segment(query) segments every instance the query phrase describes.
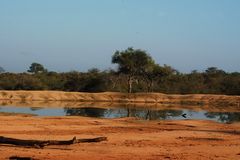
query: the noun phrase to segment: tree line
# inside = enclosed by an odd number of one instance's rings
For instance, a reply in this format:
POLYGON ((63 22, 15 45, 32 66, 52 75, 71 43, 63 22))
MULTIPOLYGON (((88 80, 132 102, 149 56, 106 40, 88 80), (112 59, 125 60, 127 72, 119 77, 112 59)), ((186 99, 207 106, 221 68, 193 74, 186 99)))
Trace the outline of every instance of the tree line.
POLYGON ((66 91, 89 92, 102 92, 106 91, 123 92, 158 92, 176 94, 217 94, 240 95, 240 73, 238 72, 229 73, 215 67, 208 67, 204 72, 199 72, 195 70, 190 73, 181 73, 169 65, 158 65, 146 51, 139 49, 128 48, 125 50, 115 52, 112 57, 112 63, 117 65, 117 69, 112 69, 101 71, 96 68, 91 69, 86 72, 73 71, 69 72, 60 73, 52 71, 48 71, 42 64, 36 63, 32 63, 27 71, 23 73, 13 73, 5 72, 1 66, 0 69, 0 90, 57 90, 66 91))

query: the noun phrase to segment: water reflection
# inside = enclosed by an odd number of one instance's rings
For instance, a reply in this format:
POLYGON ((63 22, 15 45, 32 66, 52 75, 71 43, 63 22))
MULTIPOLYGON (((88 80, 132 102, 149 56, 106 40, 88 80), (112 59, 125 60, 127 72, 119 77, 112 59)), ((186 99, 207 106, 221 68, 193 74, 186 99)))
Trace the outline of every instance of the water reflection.
POLYGON ((71 116, 78 116, 93 117, 105 117, 107 116, 103 116, 106 114, 107 110, 108 109, 96 108, 65 108, 64 110, 66 113, 66 115, 71 116))
POLYGON ((183 119, 203 119, 214 120, 220 122, 226 123, 236 122, 240 122, 240 112, 211 112, 203 111, 181 110, 151 110, 147 109, 125 108, 105 109, 103 108, 65 108, 64 110, 68 116, 84 116, 89 117, 106 118, 110 118, 131 117, 135 117, 146 120, 168 120, 175 119, 173 120, 183 119), (186 118, 183 116, 181 115, 186 115, 186 118))
POLYGON ((94 108, 65 108, 66 115, 71 116, 84 116, 88 117, 107 118, 111 118, 130 117, 135 117, 147 120, 169 119, 172 117, 182 116, 183 112, 182 110, 150 110, 144 109, 126 108, 127 109, 121 108, 112 109, 94 108))
POLYGON ((234 113, 226 112, 208 112, 204 114, 207 116, 207 117, 213 119, 211 118, 216 118, 217 120, 221 122, 225 122, 229 123, 238 121, 239 123, 240 121, 240 112, 232 112, 234 113))
POLYGON ((87 117, 106 118, 134 117, 145 120, 169 120, 192 119, 199 119, 212 120, 224 123, 240 122, 240 112, 210 112, 202 110, 198 111, 187 109, 160 109, 162 110, 150 109, 149 107, 143 108, 120 107, 110 108, 85 107, 77 108, 65 107, 67 108, 58 108, 48 107, 50 108, 42 107, 44 108, 38 107, 24 107, 4 106, 0 106, 0 112, 13 113, 17 113, 32 114, 40 116, 83 116, 87 117))
POLYGON ((44 108, 40 107, 30 107, 31 110, 34 111, 40 110, 44 108))

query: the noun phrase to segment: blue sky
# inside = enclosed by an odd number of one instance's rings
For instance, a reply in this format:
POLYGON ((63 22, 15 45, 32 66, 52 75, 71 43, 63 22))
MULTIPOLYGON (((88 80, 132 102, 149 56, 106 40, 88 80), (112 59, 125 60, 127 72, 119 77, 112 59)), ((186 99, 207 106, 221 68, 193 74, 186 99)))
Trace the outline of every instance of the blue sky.
POLYGON ((195 69, 202 71, 208 67, 213 66, 223 69, 230 72, 236 71, 240 71, 240 1, 238 0, 0 0, 0 65, 8 71, 15 72, 21 72, 26 71, 32 62, 38 62, 42 64, 50 70, 59 71, 67 71, 74 70, 85 71, 91 68, 96 67, 102 69, 107 69, 114 66, 111 63, 111 57, 116 50, 123 50, 130 46, 146 50, 154 58, 157 63, 170 65, 182 72, 189 72, 195 69))

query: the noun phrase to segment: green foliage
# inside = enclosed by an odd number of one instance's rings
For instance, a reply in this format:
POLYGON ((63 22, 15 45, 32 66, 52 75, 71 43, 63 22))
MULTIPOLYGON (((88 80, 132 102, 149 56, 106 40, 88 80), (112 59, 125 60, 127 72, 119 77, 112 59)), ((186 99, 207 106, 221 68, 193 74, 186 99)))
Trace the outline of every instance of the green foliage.
POLYGON ((90 70, 89 69, 88 73, 85 74, 85 78, 84 80, 85 84, 83 88, 82 87, 82 91, 89 92, 101 92, 105 91, 107 87, 106 86, 106 82, 107 82, 105 73, 104 72, 100 72, 98 69, 94 68, 90 70))
POLYGON ((17 74, 9 73, 3 73, 0 78, 0 89, 9 90, 41 90, 45 89, 45 87, 43 83, 36 77, 35 76, 24 73, 17 74))
POLYGON ((146 51, 145 51, 138 49, 129 48, 123 51, 116 51, 113 56, 112 59, 112 63, 117 64, 118 64, 118 73, 126 74, 128 77, 127 81, 128 87, 128 92, 131 93, 132 91, 132 85, 135 80, 139 80, 138 79, 137 77, 143 75, 149 69, 150 69, 154 62, 150 55, 147 54, 146 51))
POLYGON ((42 64, 36 63, 32 63, 29 68, 28 72, 32 73, 36 73, 34 74, 39 73, 47 72, 47 71, 43 66, 42 64))
POLYGON ((56 72, 47 72, 45 73, 40 74, 36 74, 33 76, 37 78, 42 82, 40 83, 44 84, 44 87, 50 90, 63 90, 63 85, 64 87, 65 81, 64 76, 61 76, 63 75, 56 72))
POLYGON ((240 73, 236 74, 231 74, 224 76, 223 80, 221 81, 220 85, 221 89, 220 87, 221 92, 226 94, 233 95, 240 95, 240 73))
POLYGON ((121 73, 128 74, 134 76, 142 74, 149 66, 150 65, 154 63, 154 62, 150 55, 147 54, 146 51, 145 51, 138 49, 129 48, 125 50, 120 52, 121 51, 116 51, 113 56, 112 59, 112 63, 117 64, 118 64, 118 71, 121 73))
POLYGON ((65 80, 64 80, 65 82, 63 86, 64 90, 69 91, 73 91, 90 92, 98 92, 105 91, 107 87, 106 86, 107 81, 106 78, 107 77, 106 73, 100 71, 96 69, 92 69, 87 72, 88 73, 83 73, 75 71, 67 73, 64 74, 65 80))
POLYGON ((36 69, 34 73, 38 74, 22 73, 0 73, 0 90, 59 90, 66 91, 89 92, 101 92, 105 91, 124 92, 129 92, 129 83, 131 83, 131 92, 156 92, 180 94, 217 94, 240 95, 240 72, 228 73, 215 67, 208 68, 203 72, 199 72, 195 70, 190 73, 186 74, 178 72, 170 66, 166 65, 161 66, 161 65, 155 63, 150 56, 143 51, 130 48, 122 52, 116 52, 113 57, 112 61, 118 64, 118 70, 101 71, 96 68, 91 69, 87 72, 81 72, 75 71, 63 73, 51 72, 45 72, 44 67, 39 67, 43 69, 36 69), (137 62, 136 58, 137 58, 140 57, 137 62))
POLYGON ((165 65, 163 67, 158 64, 153 63, 152 62, 144 72, 142 76, 145 81, 146 81, 147 85, 147 90, 148 92, 152 92, 154 89, 154 84, 157 80, 161 80, 163 78, 171 75, 175 73, 175 71, 171 66, 165 65))

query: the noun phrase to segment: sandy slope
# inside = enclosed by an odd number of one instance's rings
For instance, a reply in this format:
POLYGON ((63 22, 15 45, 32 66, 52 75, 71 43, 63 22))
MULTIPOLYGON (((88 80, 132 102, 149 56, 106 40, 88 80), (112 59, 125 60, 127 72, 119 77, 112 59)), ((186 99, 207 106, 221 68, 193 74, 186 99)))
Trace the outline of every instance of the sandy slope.
POLYGON ((222 124, 209 121, 192 121, 188 120, 182 121, 151 121, 151 122, 136 120, 131 118, 117 119, 98 119, 90 118, 68 117, 42 117, 8 116, 0 116, 0 135, 16 138, 27 139, 35 139, 44 140, 53 139, 64 140, 71 139, 74 135, 78 138, 90 138, 100 136, 107 136, 109 141, 92 144, 76 144, 68 146, 49 146, 43 149, 28 148, 5 145, 0 145, 0 159, 7 159, 11 156, 28 156, 36 159, 45 160, 62 159, 60 160, 68 159, 72 160, 77 159, 149 159, 185 159, 189 160, 198 159, 207 159, 236 160, 240 159, 240 123, 230 124, 222 124))
POLYGON ((30 101, 69 101, 92 102, 116 102, 127 103, 131 102, 138 103, 154 103, 177 104, 196 104, 213 105, 217 105, 240 106, 240 96, 213 95, 200 95, 196 94, 188 95, 172 95, 157 93, 137 93, 133 94, 119 93, 112 92, 94 93, 67 92, 57 91, 0 91, 0 100, 7 100, 30 101))

